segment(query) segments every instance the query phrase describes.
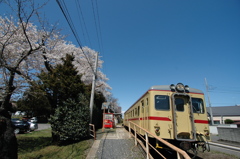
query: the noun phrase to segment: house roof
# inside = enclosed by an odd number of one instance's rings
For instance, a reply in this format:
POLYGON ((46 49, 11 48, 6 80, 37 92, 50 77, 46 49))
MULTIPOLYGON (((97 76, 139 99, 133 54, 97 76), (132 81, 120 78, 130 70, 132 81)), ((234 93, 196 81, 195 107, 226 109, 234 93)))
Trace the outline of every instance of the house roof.
MULTIPOLYGON (((212 112, 213 116, 240 116, 240 106, 222 106, 220 107, 210 107, 212 108, 212 112)), ((207 112, 210 113, 210 109, 211 108, 207 107, 207 112)))

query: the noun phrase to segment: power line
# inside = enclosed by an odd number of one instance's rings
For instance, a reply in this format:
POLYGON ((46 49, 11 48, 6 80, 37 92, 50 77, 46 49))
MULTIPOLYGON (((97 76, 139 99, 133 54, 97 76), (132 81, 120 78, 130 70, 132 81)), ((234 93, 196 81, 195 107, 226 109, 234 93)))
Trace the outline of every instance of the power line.
POLYGON ((79 4, 79 0, 75 0, 76 6, 78 13, 80 23, 82 31, 82 33, 85 40, 85 33, 84 35, 85 31, 86 31, 87 38, 88 39, 84 41, 88 42, 86 41, 88 40, 90 46, 91 46, 91 42, 90 39, 86 25, 85 21, 81 7, 80 2, 79 4), (83 23, 83 27, 81 22, 81 20, 83 23))
MULTIPOLYGON (((95 4, 93 0, 91 1, 91 5, 93 16, 93 18, 95 26, 97 39, 98 45, 100 52, 104 55, 102 35, 100 22, 100 18, 99 13, 97 0, 95 0, 95 4)), ((86 41, 88 40, 91 48, 92 43, 91 45, 91 42, 89 36, 88 29, 87 29, 85 20, 83 15, 82 8, 79 1, 77 0, 75 0, 77 8, 79 18, 81 27, 82 29, 82 31, 84 39, 86 39, 85 37, 85 33, 86 31, 87 38, 88 39, 84 41, 86 41)))
POLYGON ((220 93, 233 94, 240 94, 240 91, 219 91, 215 90, 217 91, 210 91, 208 92, 216 93, 220 93))
POLYGON ((218 93, 230 93, 228 94, 234 93, 238 93, 236 94, 240 93, 240 87, 236 87, 226 86, 221 86, 215 87, 217 86, 211 86, 210 84, 209 91, 209 92, 218 93))
POLYGON ((79 38, 73 23, 70 15, 69 14, 68 10, 64 1, 60 2, 59 0, 56 0, 61 10, 64 15, 65 19, 67 20, 68 24, 70 27, 70 28, 74 35, 80 47, 81 48, 82 48, 81 41, 80 43, 80 38, 79 38))
POLYGON ((102 52, 104 52, 103 48, 102 37, 101 27, 100 22, 100 18, 99 13, 97 0, 96 0, 96 4, 97 14, 98 23, 99 29, 100 39, 100 43, 102 48, 102 52))
POLYGON ((102 35, 100 22, 100 18, 99 13, 98 4, 97 0, 95 0, 95 4, 96 10, 95 12, 93 0, 92 1, 92 5, 94 17, 95 24, 97 33, 98 42, 100 51, 103 55, 104 57, 104 51, 103 44, 102 35))
POLYGON ((93 73, 94 73, 94 70, 88 58, 83 49, 81 44, 80 39, 78 36, 77 32, 75 28, 70 15, 67 8, 65 3, 64 0, 61 2, 58 0, 56 0, 64 16, 68 23, 68 25, 69 25, 72 32, 77 41, 77 42, 85 57, 90 66, 93 73))
MULTIPOLYGON (((92 4, 91 2, 92 6, 92 8, 94 19, 94 20, 96 31, 98 41, 99 49, 101 49, 100 44, 100 34, 99 36, 100 32, 100 24, 99 20, 98 12, 95 12, 95 9, 93 1, 95 0, 91 0, 92 4), (96 15, 98 18, 98 19, 96 19, 96 15)), ((96 4, 96 8, 99 8, 97 6, 97 2, 96 4)))

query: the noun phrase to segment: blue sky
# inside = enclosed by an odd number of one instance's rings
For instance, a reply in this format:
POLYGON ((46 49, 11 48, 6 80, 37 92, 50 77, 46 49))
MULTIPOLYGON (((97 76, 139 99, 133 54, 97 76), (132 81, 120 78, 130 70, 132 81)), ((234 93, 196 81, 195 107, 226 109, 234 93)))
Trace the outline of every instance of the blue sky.
MULTIPOLYGON (((69 0, 65 2, 72 19, 77 30, 83 46, 87 46, 94 50, 99 51, 101 58, 104 62, 102 70, 107 76, 110 79, 108 83, 112 88, 113 96, 118 99, 120 105, 124 111, 130 106, 144 93, 153 85, 165 85, 176 84, 180 82, 202 90, 206 93, 205 78, 207 79, 210 89, 210 98, 212 106, 232 106, 240 103, 240 85, 239 85, 240 75, 240 0, 174 0, 170 1, 166 0, 97 0, 98 11, 95 7, 95 18, 99 18, 100 22, 94 20, 92 1, 96 7, 96 0, 81 0, 80 3, 88 34, 82 31, 78 13, 75 1, 69 0), (100 28, 101 32, 96 32, 96 23, 100 28)), ((67 39, 77 45, 76 41, 60 9, 55 0, 50 0, 49 4, 42 10, 46 15, 50 23, 59 22, 58 27, 63 29, 61 33, 69 35, 67 39)))

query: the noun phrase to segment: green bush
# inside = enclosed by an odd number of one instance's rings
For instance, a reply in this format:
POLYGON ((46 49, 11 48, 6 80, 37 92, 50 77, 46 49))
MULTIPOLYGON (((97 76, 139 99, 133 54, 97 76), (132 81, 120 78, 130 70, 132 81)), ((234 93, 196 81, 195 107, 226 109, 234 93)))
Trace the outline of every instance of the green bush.
POLYGON ((230 119, 226 119, 225 122, 225 124, 230 124, 234 123, 234 121, 230 119))
POLYGON ((55 114, 50 117, 50 121, 52 128, 52 132, 54 136, 57 136, 60 141, 67 141, 80 140, 85 137, 89 136, 89 120, 90 116, 88 115, 90 114, 89 107, 89 103, 86 98, 83 94, 79 94, 78 100, 70 99, 69 99, 61 105, 58 106, 55 111, 55 114))

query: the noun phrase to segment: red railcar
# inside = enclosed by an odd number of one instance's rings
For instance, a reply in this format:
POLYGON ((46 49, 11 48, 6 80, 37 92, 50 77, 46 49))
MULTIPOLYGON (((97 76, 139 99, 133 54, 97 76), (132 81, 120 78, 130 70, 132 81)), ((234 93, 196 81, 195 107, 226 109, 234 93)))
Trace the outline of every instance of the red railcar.
POLYGON ((104 128, 113 128, 114 126, 114 114, 112 113, 104 113, 103 116, 104 120, 103 121, 104 123, 103 124, 104 128))

